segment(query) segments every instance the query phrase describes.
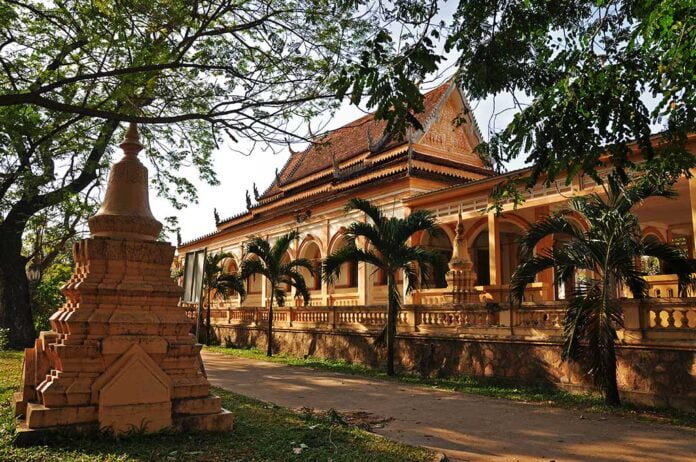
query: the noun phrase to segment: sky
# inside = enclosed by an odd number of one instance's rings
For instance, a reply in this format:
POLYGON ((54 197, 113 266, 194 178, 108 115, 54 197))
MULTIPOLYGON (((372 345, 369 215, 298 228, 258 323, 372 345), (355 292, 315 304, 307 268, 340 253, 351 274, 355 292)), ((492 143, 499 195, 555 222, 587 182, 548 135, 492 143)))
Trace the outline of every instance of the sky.
MULTIPOLYGON (((191 178, 198 191, 198 204, 192 204, 181 210, 177 210, 170 205, 168 201, 151 193, 151 208, 155 217, 162 222, 166 216, 177 216, 183 241, 190 240, 215 230, 214 214, 213 209, 217 209, 219 216, 223 219, 246 210, 246 190, 253 197, 252 189, 254 182, 261 194, 274 180, 276 168, 280 171, 291 154, 287 148, 275 153, 258 149, 248 155, 244 155, 233 151, 228 143, 214 153, 214 167, 221 185, 211 186, 196 178, 191 178)), ((327 129, 334 129, 344 125, 364 115, 363 111, 345 103, 328 122, 327 129)), ((483 101, 471 102, 472 109, 485 138, 487 138, 487 126, 494 109, 493 98, 483 101)), ((508 123, 514 111, 509 111, 496 118, 496 128, 501 129, 508 123)), ((498 109, 511 106, 510 97, 498 97, 494 106, 498 109)), ((243 139, 234 147, 241 152, 245 144, 243 139)), ((517 165, 512 165, 508 168, 517 168, 522 166, 521 160, 517 165)), ((429 84, 424 90, 434 88, 437 84, 429 84)), ((176 236, 169 236, 170 240, 174 241, 176 236)))
MULTIPOLYGON (((274 180, 276 168, 280 171, 291 154, 287 148, 275 153, 258 149, 248 155, 243 155, 236 151, 247 152, 252 145, 241 140, 233 148, 229 144, 221 147, 214 155, 214 166, 220 182, 219 186, 211 186, 192 177, 190 179, 198 189, 198 203, 192 204, 181 210, 174 209, 165 199, 158 197, 151 197, 151 206, 153 213, 160 221, 169 216, 177 216, 183 241, 190 240, 215 230, 213 209, 217 209, 219 216, 223 219, 246 210, 246 190, 253 197, 252 189, 254 182, 261 194, 274 180)), ((490 131, 502 130, 512 118, 516 111, 510 110, 513 106, 512 99, 508 94, 481 101, 470 101, 470 105, 476 118, 484 139, 488 139, 490 131), (495 126, 491 126, 494 111, 499 114, 495 119, 495 126)), ((313 127, 326 125, 325 130, 338 128, 364 115, 366 107, 360 108, 344 103, 331 119, 317 120, 312 123, 313 127)), ((450 52, 443 61, 438 77, 422 86, 424 92, 434 88, 452 76, 456 55, 450 52)), ((436 22, 442 19, 449 23, 457 2, 444 2, 439 13, 432 22, 436 22)), ((522 161, 517 161, 507 167, 511 169, 522 167, 522 161)), ((297 151, 305 148, 294 144, 293 149, 297 151)), ((528 100, 522 95, 516 95, 522 101, 528 100)), ((170 236, 170 240, 175 240, 176 236, 170 236)), ((196 173, 192 169, 191 176, 196 173)))

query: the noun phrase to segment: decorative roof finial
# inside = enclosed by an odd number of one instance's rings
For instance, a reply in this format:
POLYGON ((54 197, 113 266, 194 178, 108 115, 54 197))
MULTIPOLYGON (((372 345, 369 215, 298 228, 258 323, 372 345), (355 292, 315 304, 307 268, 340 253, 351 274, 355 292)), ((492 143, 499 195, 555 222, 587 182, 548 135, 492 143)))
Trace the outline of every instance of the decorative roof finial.
POLYGON ((220 218, 218 212, 216 208, 214 208, 213 215, 214 213, 214 217, 215 225, 218 225, 220 222, 220 218))
POLYGON ((254 181, 253 186, 253 190, 254 198, 257 202, 258 201, 260 196, 256 185, 254 181))
POLYGON ((252 204, 250 195, 248 189, 246 192, 246 206, 248 210, 251 209, 252 204))

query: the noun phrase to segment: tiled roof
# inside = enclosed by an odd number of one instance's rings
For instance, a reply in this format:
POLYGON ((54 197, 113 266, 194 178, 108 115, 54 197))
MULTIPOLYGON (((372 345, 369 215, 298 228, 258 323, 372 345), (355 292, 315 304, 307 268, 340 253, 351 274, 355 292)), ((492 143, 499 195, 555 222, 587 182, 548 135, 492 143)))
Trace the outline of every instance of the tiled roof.
MULTIPOLYGON (((339 164, 370 150, 370 140, 375 144, 382 139, 387 122, 383 120, 375 120, 374 114, 368 114, 344 126, 332 131, 302 152, 293 153, 288 161, 279 174, 280 184, 284 184, 304 178, 332 166, 333 156, 339 164)), ((416 116, 422 124, 430 117, 440 101, 449 88, 451 82, 447 82, 432 90, 424 95, 424 111, 416 116)), ((379 150, 382 151, 403 144, 404 140, 388 138, 381 143, 379 150)), ((279 185, 275 182, 262 194, 261 198, 269 198, 280 192, 279 185)))

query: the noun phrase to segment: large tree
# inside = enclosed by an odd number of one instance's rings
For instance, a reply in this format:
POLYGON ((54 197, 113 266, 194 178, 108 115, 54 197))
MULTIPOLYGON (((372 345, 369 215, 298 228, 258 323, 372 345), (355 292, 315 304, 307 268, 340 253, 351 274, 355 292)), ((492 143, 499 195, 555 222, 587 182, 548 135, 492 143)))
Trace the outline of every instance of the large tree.
POLYGON ((354 16, 351 8, 336 8, 327 1, 301 0, 290 2, 275 0, 232 1, 106 2, 10 0, 0 3, 0 273, 0 326, 10 328, 10 343, 14 348, 32 344, 34 336, 25 267, 28 259, 22 252, 22 236, 30 219, 41 211, 68 202, 78 203, 86 190, 105 174, 121 120, 150 123, 141 129, 155 187, 178 206, 195 199, 195 189, 186 176, 186 166, 196 169, 204 181, 216 183, 210 155, 223 142, 242 138, 261 143, 285 142, 302 134, 290 124, 336 106, 327 87, 333 78, 333 71, 350 55, 351 43, 358 43, 369 27, 365 21, 354 16))
POLYGON ((439 252, 416 245, 410 245, 409 239, 418 232, 433 233, 440 232, 436 225, 436 219, 432 212, 421 210, 413 212, 407 218, 388 217, 383 214, 378 207, 363 199, 356 198, 350 200, 346 207, 347 211, 356 210, 362 212, 370 219, 372 223, 354 222, 346 230, 346 245, 332 254, 326 257, 322 265, 322 274, 327 283, 333 283, 339 275, 344 264, 350 262, 364 262, 383 272, 386 276, 388 297, 386 332, 387 354, 387 375, 395 375, 396 336, 398 315, 401 305, 401 296, 397 281, 398 272, 404 274, 406 282, 406 294, 422 284, 426 284, 446 272, 446 262, 439 252), (367 245, 366 249, 359 248, 356 244, 356 240, 364 240, 367 245))
POLYGON ((678 278, 680 296, 685 296, 687 288, 694 288, 694 262, 687 259, 678 247, 660 242, 652 236, 642 236, 641 228, 633 208, 649 197, 673 197, 677 195, 670 187, 672 180, 656 179, 649 175, 629 181, 623 180, 616 175, 610 175, 603 194, 596 193, 570 198, 567 207, 531 225, 520 241, 522 262, 513 274, 510 287, 513 298, 521 302, 527 285, 534 281, 537 273, 554 267, 556 284, 575 279, 576 272, 582 272, 584 277, 576 283, 569 300, 564 325, 565 342, 562 358, 579 361, 604 395, 607 405, 619 405, 620 401, 616 377, 616 329, 623 326, 621 306, 618 299, 622 287, 627 288, 636 299, 644 299, 648 294, 648 284, 644 278, 646 274, 640 264, 641 257, 646 256, 660 259, 678 278), (535 248, 545 237, 566 235, 567 241, 535 255, 535 248), (578 226, 573 217, 580 217, 588 226, 587 232, 578 226))
POLYGON ((450 58, 455 64, 455 78, 474 101, 506 94, 509 104, 495 108, 489 128, 490 140, 477 148, 498 169, 511 159, 520 158, 533 165, 532 175, 515 178, 500 189, 521 198, 515 186, 527 187, 538 181, 551 181, 567 171, 569 182, 576 173, 594 175, 604 163, 603 156, 611 153, 609 164, 620 173, 635 167, 628 157, 635 142, 641 160, 647 160, 651 168, 686 173, 695 160, 685 147, 686 134, 696 129, 696 81, 693 77, 696 66, 696 3, 690 0, 529 0, 495 1, 462 0, 452 5, 436 0, 375 2, 358 1, 365 8, 371 8, 382 31, 366 42, 361 59, 345 70, 336 87, 351 93, 356 104, 363 95, 369 95, 368 105, 377 108, 377 115, 389 121, 389 130, 404 130, 410 125, 419 125, 413 114, 422 110, 422 97, 416 85, 436 73, 438 63, 450 58), (510 110, 517 112, 512 121, 499 132, 495 126, 495 116, 510 110), (655 144, 651 135, 663 131, 662 143, 655 144))

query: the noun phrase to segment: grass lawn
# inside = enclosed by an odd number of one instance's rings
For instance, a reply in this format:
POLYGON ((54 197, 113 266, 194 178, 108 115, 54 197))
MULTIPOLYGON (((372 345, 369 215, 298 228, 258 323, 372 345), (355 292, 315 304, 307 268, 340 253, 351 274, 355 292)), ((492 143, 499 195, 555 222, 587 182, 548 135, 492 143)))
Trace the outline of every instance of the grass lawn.
POLYGON ((214 433, 135 435, 119 439, 106 437, 98 434, 87 436, 58 436, 48 444, 29 448, 18 448, 13 445, 15 423, 10 404, 10 397, 20 384, 22 352, 0 352, 0 460, 35 461, 263 461, 411 461, 429 461, 434 456, 431 452, 391 441, 346 425, 334 419, 300 414, 219 389, 214 391, 222 397, 224 407, 235 413, 235 426, 232 432, 214 433), (294 454, 293 448, 301 448, 301 454, 294 454))
POLYGON ((670 409, 659 409, 639 406, 627 403, 617 408, 607 407, 599 396, 588 393, 576 394, 550 388, 514 386, 499 380, 462 376, 447 378, 427 378, 412 374, 401 374, 395 377, 389 377, 383 372, 362 365, 339 360, 310 357, 305 359, 281 353, 268 358, 263 350, 253 349, 227 348, 219 346, 204 347, 209 351, 221 353, 237 357, 280 363, 292 366, 305 367, 340 373, 370 377, 386 380, 392 380, 404 383, 503 399, 547 404, 564 408, 631 416, 641 419, 671 424, 696 427, 696 414, 670 409))

